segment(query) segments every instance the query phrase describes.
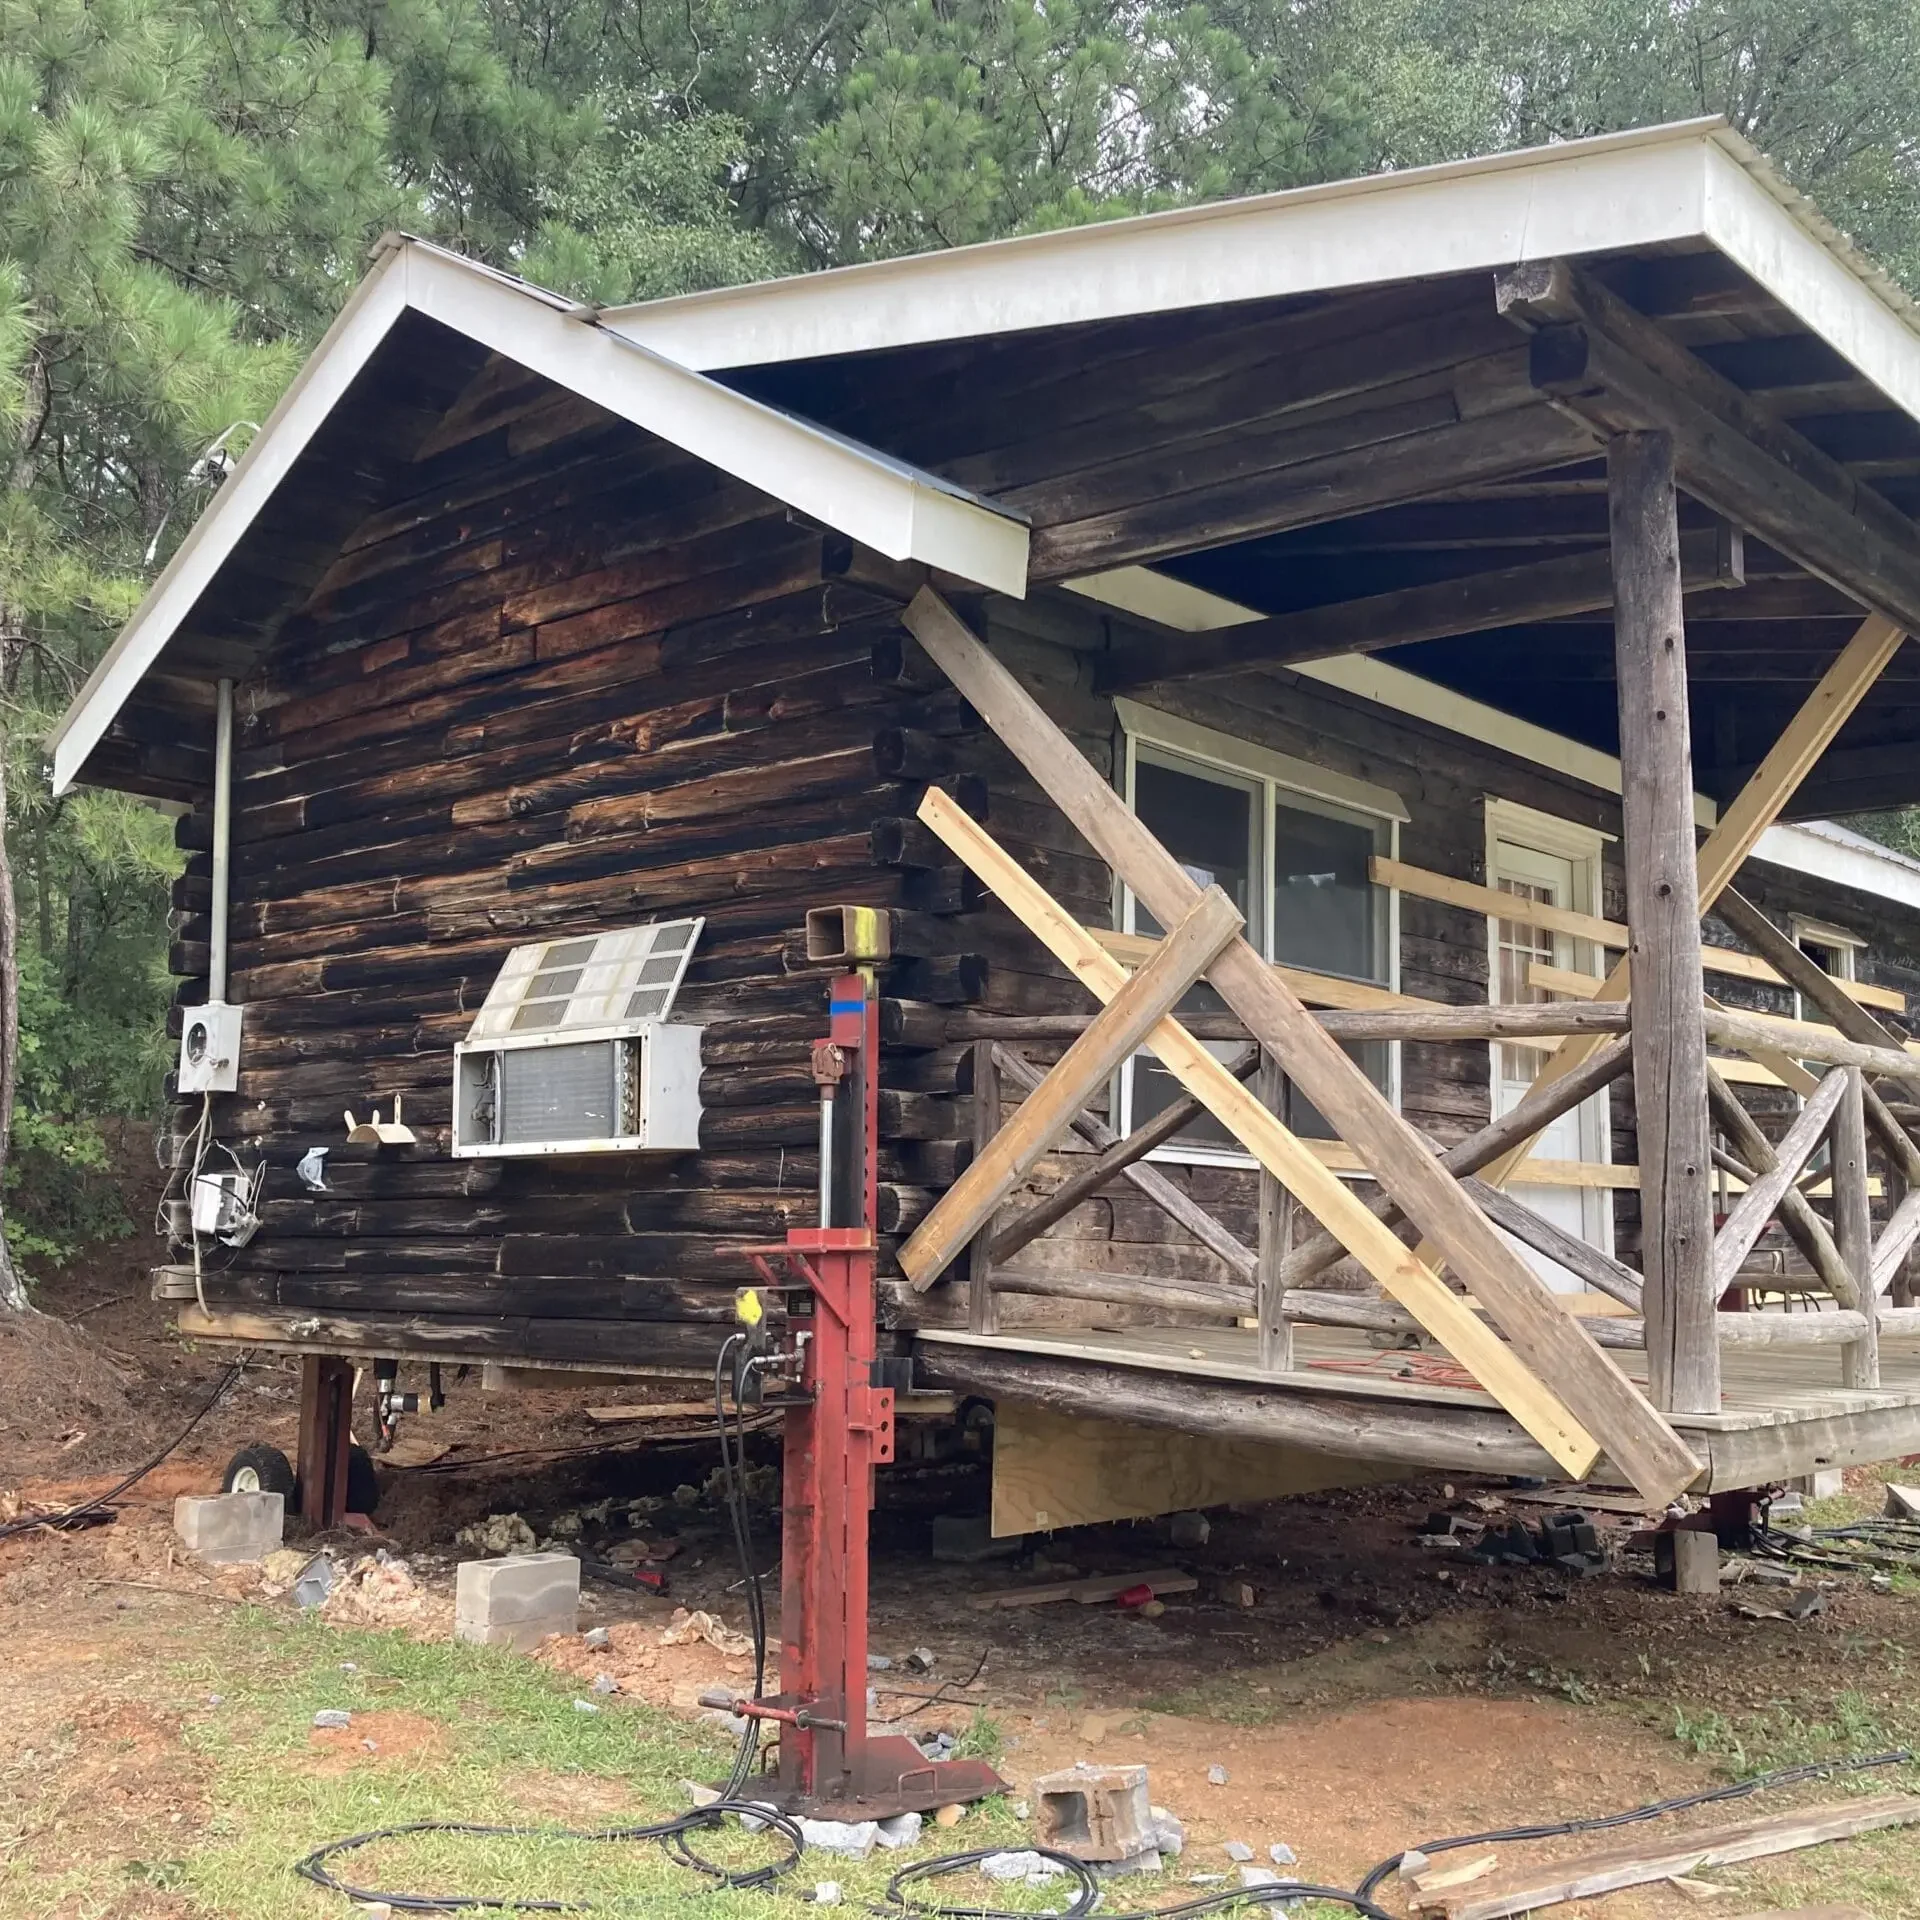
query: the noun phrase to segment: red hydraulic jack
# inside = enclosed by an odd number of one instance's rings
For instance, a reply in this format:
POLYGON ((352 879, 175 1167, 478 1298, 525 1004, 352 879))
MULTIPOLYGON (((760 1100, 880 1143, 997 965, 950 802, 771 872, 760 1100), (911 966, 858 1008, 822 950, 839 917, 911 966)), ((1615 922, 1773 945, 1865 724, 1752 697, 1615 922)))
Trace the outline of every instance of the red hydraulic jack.
POLYGON ((861 1820, 979 1799, 1004 1788, 991 1766, 976 1760, 928 1761, 904 1735, 872 1736, 867 1732, 869 1541, 873 1467, 893 1460, 893 1387, 879 1384, 875 1313, 878 1011, 872 973, 849 973, 832 980, 829 1037, 814 1046, 814 1073, 821 1090, 821 1226, 791 1229, 781 1245, 744 1249, 770 1288, 788 1299, 786 1368, 798 1379, 791 1396, 768 1394, 766 1405, 785 1405, 780 1692, 764 1702, 735 1701, 737 1711, 781 1725, 776 1775, 741 1790, 790 1811, 861 1820))

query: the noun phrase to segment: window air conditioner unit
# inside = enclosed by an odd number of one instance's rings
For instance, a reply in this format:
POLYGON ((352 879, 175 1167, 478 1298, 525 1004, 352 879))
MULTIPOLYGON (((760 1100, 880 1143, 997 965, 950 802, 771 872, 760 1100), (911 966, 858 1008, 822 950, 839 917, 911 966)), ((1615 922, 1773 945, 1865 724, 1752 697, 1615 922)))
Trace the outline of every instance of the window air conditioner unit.
POLYGON ((698 1148, 701 1026, 671 1023, 668 1016, 704 921, 695 918, 518 947, 510 953, 467 1037, 455 1046, 454 1156, 494 1157, 614 1151, 686 1151, 698 1148))

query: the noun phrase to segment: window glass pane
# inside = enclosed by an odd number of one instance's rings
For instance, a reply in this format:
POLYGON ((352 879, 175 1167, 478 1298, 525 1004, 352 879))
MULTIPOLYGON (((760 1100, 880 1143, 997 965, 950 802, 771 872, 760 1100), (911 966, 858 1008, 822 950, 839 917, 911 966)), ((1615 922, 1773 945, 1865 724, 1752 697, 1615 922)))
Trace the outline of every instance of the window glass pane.
MULTIPOLYGON (((1380 895, 1368 875, 1369 856, 1385 850, 1384 828, 1376 823, 1336 818, 1313 810, 1284 792, 1277 796, 1273 827, 1274 956, 1279 962, 1320 972, 1384 983, 1389 978, 1380 895)), ((1333 1139, 1337 1132, 1289 1080, 1283 1117, 1291 1130, 1308 1138, 1333 1139)), ((1344 1049, 1384 1092, 1390 1084, 1390 1047, 1384 1042, 1348 1044, 1344 1049)))
MULTIPOLYGON (((1152 762, 1142 754, 1135 767, 1135 811, 1200 887, 1218 884, 1242 912, 1256 941, 1261 937, 1250 893, 1253 879, 1258 796, 1255 788, 1152 762)), ((1137 1128, 1182 1095, 1182 1088, 1155 1060, 1143 1053, 1134 1062, 1130 1124, 1137 1128)), ((1203 1115, 1176 1137, 1181 1144, 1238 1148, 1232 1134, 1209 1115, 1203 1115)), ((1179 1002, 1182 1013, 1220 1012, 1226 1009, 1217 994, 1202 982, 1179 1002)), ((1136 932, 1155 935, 1163 931, 1142 906, 1136 905, 1134 925, 1136 932)), ((1214 1050, 1228 1055, 1240 1049, 1228 1045, 1214 1050)))
POLYGON ((1333 818, 1293 805, 1282 795, 1275 809, 1273 868, 1275 959, 1289 965, 1363 979, 1385 978, 1380 961, 1376 891, 1368 875, 1368 858, 1381 848, 1375 825, 1333 818))
MULTIPOLYGON (((1136 766, 1136 812, 1201 888, 1217 883, 1251 922, 1249 892, 1252 871, 1255 794, 1251 788, 1211 779, 1197 773, 1156 764, 1142 758, 1136 766)), ((1142 908, 1136 908, 1136 932, 1157 934, 1163 931, 1142 908)))

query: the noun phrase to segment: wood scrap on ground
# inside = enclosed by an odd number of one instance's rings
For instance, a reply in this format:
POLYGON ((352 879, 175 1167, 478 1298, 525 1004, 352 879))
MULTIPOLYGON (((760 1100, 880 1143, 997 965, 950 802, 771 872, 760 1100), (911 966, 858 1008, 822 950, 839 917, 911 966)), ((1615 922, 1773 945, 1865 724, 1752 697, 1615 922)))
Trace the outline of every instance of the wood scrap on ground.
POLYGON ((1739 1916, 1737 1920, 1874 1920, 1870 1910, 1857 1905, 1840 1903, 1788 1909, 1776 1908, 1739 1916))
POLYGON ((1457 1889, 1437 1890, 1430 1899, 1415 1893, 1419 1909, 1452 1920, 1492 1920, 1554 1904, 1691 1874, 1699 1870, 1775 1855, 1876 1830, 1920 1823, 1920 1796, 1888 1795, 1811 1807, 1619 1847, 1550 1864, 1522 1866, 1457 1889))
POLYGON ((1139 1587, 1150 1588, 1154 1596, 1197 1590, 1197 1577, 1168 1567, 1140 1572, 1062 1581, 974 1595, 970 1603, 975 1609, 988 1610, 1046 1604, 1070 1599, 1083 1604, 1098 1604, 1139 1587))
POLYGON ((597 1424, 611 1424, 635 1421, 662 1420, 714 1419, 715 1411, 712 1399, 588 1407, 585 1411, 587 1419, 597 1424))
POLYGON ((1490 1851, 1472 1856, 1458 1863, 1432 1866, 1413 1874, 1402 1874, 1420 1904, 1427 1904, 1435 1895, 1482 1880, 1497 1868, 1499 1861, 1498 1853, 1490 1851))

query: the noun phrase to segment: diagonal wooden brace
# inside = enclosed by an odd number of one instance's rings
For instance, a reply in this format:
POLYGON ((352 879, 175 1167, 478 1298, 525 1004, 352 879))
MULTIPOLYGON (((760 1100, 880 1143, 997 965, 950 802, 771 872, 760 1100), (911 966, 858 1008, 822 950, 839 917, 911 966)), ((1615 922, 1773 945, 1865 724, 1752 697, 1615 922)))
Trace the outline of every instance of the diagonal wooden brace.
MULTIPOLYGON (((1228 945, 1208 970, 1209 983, 1353 1148, 1389 1195, 1460 1271, 1507 1337, 1537 1391, 1550 1381, 1554 1396, 1646 1497, 1667 1500, 1697 1479, 1701 1465, 1669 1424, 1560 1306, 1539 1276, 1437 1162, 1418 1136, 1243 937, 1228 945)), ((1013 677, 933 590, 923 588, 905 614, 906 625, 1027 771, 1161 924, 1172 924, 1189 909, 1197 891, 1190 877, 1013 677)), ((1275 1175, 1321 1218, 1319 1207, 1296 1180, 1274 1166, 1275 1175)), ((1363 1205, 1347 1196, 1367 1233, 1384 1232, 1363 1205)))
POLYGON ((1238 935, 1245 922, 1232 901, 1219 887, 1209 887, 1161 945, 1148 964, 1132 976, 938 1202, 899 1252, 900 1265, 917 1291, 928 1288, 1095 1095, 1193 985, 1220 950, 1238 935))
POLYGON ((1738 1199, 1715 1238, 1713 1250, 1713 1284, 1716 1295, 1724 1292, 1737 1278, 1743 1262, 1827 1132, 1845 1087, 1845 1068, 1833 1068, 1817 1086, 1774 1151, 1775 1165, 1761 1173, 1738 1199))
MULTIPOLYGON (((1097 1150, 1098 1159, 997 1233, 988 1253, 997 1267, 1116 1174, 1124 1177, 1240 1277, 1252 1281, 1257 1271, 1257 1256, 1184 1190, 1144 1159, 1156 1142, 1149 1135, 1173 1114, 1175 1125, 1159 1133, 1162 1140, 1205 1110, 1188 1095, 1124 1140, 1088 1109, 1074 1120, 1072 1129, 1097 1150)), ((1037 1089, 1043 1075, 1017 1053, 995 1045, 994 1057, 1000 1075, 1029 1093, 1037 1089)), ((1229 1070, 1237 1080, 1248 1077, 1256 1056, 1249 1054, 1244 1063, 1230 1063, 1229 1070)))
MULTIPOLYGON (((1724 810, 1697 854, 1698 896, 1703 914, 1714 906, 1764 832, 1771 826, 1847 719, 1872 688, 1906 636, 1878 614, 1865 619, 1737 796, 1724 810)), ((1550 1083, 1588 1057, 1599 1043, 1597 1036, 1571 1036, 1541 1063, 1534 1084, 1550 1083)), ((1482 1177, 1491 1185, 1503 1185, 1532 1151, 1538 1136, 1518 1144, 1485 1170, 1482 1177)), ((1610 970, 1595 999, 1617 1001, 1629 998, 1629 964, 1624 956, 1610 970)))
MULTIPOLYGON (((1402 1244, 1400 1240, 1200 1042, 1170 1017, 1153 1029, 1146 1042, 1170 1072, 1366 1266, 1375 1279, 1513 1415, 1572 1477, 1584 1478, 1599 1457, 1599 1444, 1507 1343, 1402 1244)), ((1107 1003, 1127 985, 1127 972, 946 794, 930 788, 918 815, 1066 967, 1107 1003)))
MULTIPOLYGON (((1802 1193, 1790 1185, 1780 1196, 1777 1211, 1782 1224, 1825 1285, 1844 1308, 1857 1309, 1861 1305, 1855 1283, 1825 1222, 1802 1193)), ((1736 1151, 1727 1157, 1715 1150, 1716 1162, 1751 1186, 1775 1166, 1774 1146, 1710 1062, 1707 1081, 1710 1110, 1736 1151)))

